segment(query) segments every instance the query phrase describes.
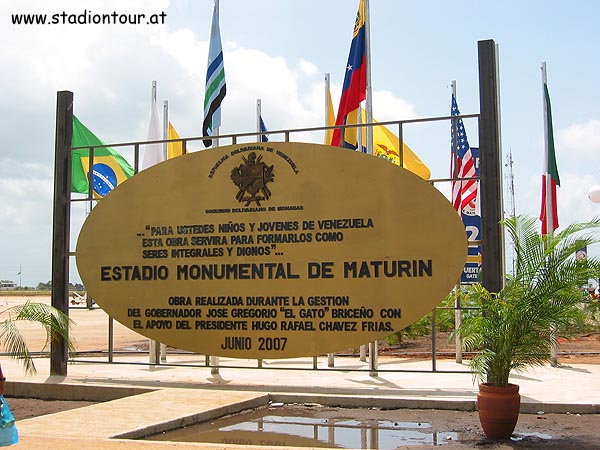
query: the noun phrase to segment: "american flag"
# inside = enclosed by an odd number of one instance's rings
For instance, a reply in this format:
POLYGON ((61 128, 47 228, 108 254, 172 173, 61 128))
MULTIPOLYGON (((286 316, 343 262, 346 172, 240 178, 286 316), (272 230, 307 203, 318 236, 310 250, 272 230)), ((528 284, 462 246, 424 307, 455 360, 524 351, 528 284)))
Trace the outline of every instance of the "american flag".
MULTIPOLYGON (((461 118, 452 121, 451 135, 452 137, 451 178, 458 179, 476 177, 475 162, 468 141, 465 129, 461 118)), ((454 207, 459 214, 462 214, 463 210, 470 202, 475 202, 477 195, 478 184, 476 179, 470 179, 468 180, 456 180, 452 182, 452 202, 454 207)), ((451 115, 454 116, 460 115, 455 96, 452 94, 452 104, 451 115)))

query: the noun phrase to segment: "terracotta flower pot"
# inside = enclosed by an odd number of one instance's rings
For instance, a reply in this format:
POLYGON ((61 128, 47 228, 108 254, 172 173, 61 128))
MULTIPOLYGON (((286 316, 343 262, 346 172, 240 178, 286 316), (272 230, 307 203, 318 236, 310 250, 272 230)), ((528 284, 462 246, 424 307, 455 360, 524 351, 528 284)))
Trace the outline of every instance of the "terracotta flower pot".
POLYGON ((478 411, 481 425, 486 436, 491 439, 500 439, 510 437, 514 430, 519 416, 520 404, 519 385, 510 384, 506 387, 497 387, 482 382, 479 386, 479 393, 477 397, 478 405, 478 411))

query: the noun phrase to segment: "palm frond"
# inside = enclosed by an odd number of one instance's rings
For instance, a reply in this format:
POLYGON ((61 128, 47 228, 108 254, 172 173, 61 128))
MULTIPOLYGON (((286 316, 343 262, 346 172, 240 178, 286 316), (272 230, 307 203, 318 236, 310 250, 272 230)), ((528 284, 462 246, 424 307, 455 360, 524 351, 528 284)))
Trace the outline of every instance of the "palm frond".
POLYGON ((46 349, 54 339, 63 338, 67 344, 69 351, 75 351, 74 342, 69 336, 69 330, 73 323, 68 316, 52 306, 44 303, 26 302, 25 304, 13 306, 0 311, 0 343, 11 357, 22 362, 26 374, 33 374, 37 372, 25 338, 18 327, 18 323, 22 321, 40 323, 46 334, 46 340, 42 350, 46 349))
POLYGON ((23 336, 18 328, 14 320, 8 319, 0 322, 0 345, 2 345, 10 355, 14 359, 22 361, 26 374, 34 374, 36 371, 29 349, 23 336))

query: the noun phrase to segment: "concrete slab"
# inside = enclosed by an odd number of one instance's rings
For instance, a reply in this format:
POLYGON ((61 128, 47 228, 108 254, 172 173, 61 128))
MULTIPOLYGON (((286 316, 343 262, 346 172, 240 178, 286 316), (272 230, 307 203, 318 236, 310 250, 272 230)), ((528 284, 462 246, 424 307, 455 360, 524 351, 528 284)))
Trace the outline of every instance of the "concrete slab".
POLYGON ((20 434, 28 436, 41 436, 61 438, 97 439, 120 438, 134 439, 209 420, 246 409, 254 408, 267 404, 268 394, 229 391, 225 395, 217 391, 206 392, 183 389, 168 389, 155 391, 92 405, 86 407, 20 421, 18 426, 20 434))

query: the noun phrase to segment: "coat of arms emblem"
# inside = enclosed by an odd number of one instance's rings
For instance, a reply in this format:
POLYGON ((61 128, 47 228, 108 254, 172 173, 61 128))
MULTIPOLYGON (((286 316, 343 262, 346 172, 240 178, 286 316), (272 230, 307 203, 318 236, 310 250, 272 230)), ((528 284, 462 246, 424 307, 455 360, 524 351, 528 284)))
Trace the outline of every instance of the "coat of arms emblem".
POLYGON ((255 152, 250 152, 247 158, 242 156, 244 163, 235 168, 231 172, 231 179, 235 185, 239 188, 236 198, 240 203, 244 203, 248 207, 251 203, 255 202, 257 206, 261 206, 261 201, 268 200, 272 193, 266 185, 274 180, 273 165, 269 166, 262 161, 262 155, 257 156, 255 152))

